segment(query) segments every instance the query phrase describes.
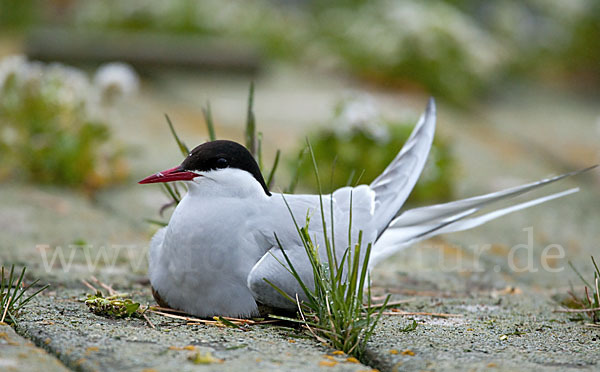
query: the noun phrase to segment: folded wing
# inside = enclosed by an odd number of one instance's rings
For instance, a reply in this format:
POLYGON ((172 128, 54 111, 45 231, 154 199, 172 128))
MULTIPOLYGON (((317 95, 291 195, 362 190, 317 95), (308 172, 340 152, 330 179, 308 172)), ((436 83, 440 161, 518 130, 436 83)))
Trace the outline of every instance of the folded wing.
POLYGON ((373 226, 380 235, 395 216, 405 202, 421 174, 432 146, 436 123, 436 108, 434 99, 431 97, 425 111, 418 122, 406 143, 396 157, 381 174, 369 185, 375 196, 374 207, 373 226))

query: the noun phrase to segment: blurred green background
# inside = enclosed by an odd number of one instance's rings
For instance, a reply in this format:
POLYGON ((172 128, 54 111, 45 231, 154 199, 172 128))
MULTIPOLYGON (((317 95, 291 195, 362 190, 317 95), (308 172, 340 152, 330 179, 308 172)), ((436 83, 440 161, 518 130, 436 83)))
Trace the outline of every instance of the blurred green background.
MULTIPOLYGON (((235 119, 222 111, 232 111, 234 95, 239 111, 243 111, 240 86, 257 80, 257 101, 264 95, 271 97, 260 105, 258 125, 262 133, 268 158, 276 147, 284 152, 280 179, 291 178, 299 165, 300 190, 315 191, 309 164, 296 161, 308 135, 325 174, 332 174, 331 187, 352 183, 362 174, 361 182, 370 182, 396 154, 419 115, 418 101, 431 94, 454 112, 478 111, 478 107, 519 86, 533 86, 589 98, 597 97, 600 78, 600 2, 593 0, 420 1, 298 0, 146 0, 124 1, 62 0, 58 1, 0 0, 0 126, 0 179, 22 179, 40 183, 64 185, 91 191, 126 180, 132 166, 144 161, 133 135, 141 129, 122 130, 124 117, 139 121, 143 106, 161 108, 183 121, 183 137, 205 133, 200 110, 210 98, 218 101, 225 95, 230 102, 215 113, 217 129, 225 137, 237 137, 235 119), (411 108, 406 112, 381 109, 381 96, 401 95, 398 105, 411 108), (275 122, 270 110, 283 117, 306 117, 292 120, 294 129, 275 122), (312 88, 301 85, 313 71, 313 79, 323 84, 312 88), (305 109, 312 101, 327 103, 312 113, 305 109), (303 93, 293 96, 297 84, 303 93), (276 100, 284 91, 289 97, 276 100)), ((442 134, 437 140, 423 180, 413 195, 413 201, 446 200, 452 197, 457 166, 452 141, 442 134)))

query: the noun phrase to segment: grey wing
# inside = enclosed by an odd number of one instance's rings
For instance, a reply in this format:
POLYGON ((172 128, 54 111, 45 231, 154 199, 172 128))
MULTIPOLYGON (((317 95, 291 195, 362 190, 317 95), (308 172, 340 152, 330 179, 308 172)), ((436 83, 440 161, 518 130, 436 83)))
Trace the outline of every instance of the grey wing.
MULTIPOLYGON (((337 190, 331 195, 323 195, 323 204, 328 237, 329 241, 334 243, 337 256, 340 260, 349 244, 348 238, 352 239, 351 243, 355 244, 358 239, 359 231, 363 231, 363 242, 373 242, 376 238, 376 232, 370 228, 370 222, 374 208, 374 194, 368 186, 362 185, 354 188, 346 187, 337 190), (333 211, 334 228, 331 225, 331 215, 333 211), (352 223, 350 226, 350 215, 352 215, 352 223)), ((297 295, 302 300, 308 300, 303 289, 292 274, 282 251, 274 237, 274 232, 265 231, 264 235, 270 242, 272 247, 254 266, 249 274, 247 284, 256 300, 266 305, 279 308, 294 309, 296 305, 285 298, 270 285, 265 278, 293 298, 297 295)), ((298 275, 310 290, 314 289, 313 270, 306 251, 293 224, 291 216, 286 208, 285 214, 279 215, 278 226, 285 228, 278 231, 278 239, 298 275), (287 218, 289 225, 284 224, 287 218)), ((313 195, 287 195, 286 198, 300 227, 304 226, 307 210, 312 217, 309 224, 309 233, 314 243, 318 245, 321 262, 327 262, 319 199, 313 195)))
MULTIPOLYGON (((249 275, 247 284, 255 299, 262 304, 277 308, 293 310, 296 309, 296 304, 290 301, 273 288, 265 279, 272 283, 291 297, 295 298, 297 293, 299 300, 304 301, 308 300, 305 293, 299 283, 291 273, 282 252, 278 247, 274 247, 267 252, 254 266, 249 275)), ((314 282, 312 275, 312 270, 305 251, 303 247, 296 246, 286 250, 288 257, 292 262, 295 269, 299 271, 303 281, 307 285, 314 289, 314 282)))
POLYGON ((375 194, 374 226, 380 235, 400 209, 408 197, 421 174, 431 148, 435 131, 436 113, 435 99, 430 98, 427 108, 419 120, 411 135, 397 156, 388 166, 370 185, 375 194))

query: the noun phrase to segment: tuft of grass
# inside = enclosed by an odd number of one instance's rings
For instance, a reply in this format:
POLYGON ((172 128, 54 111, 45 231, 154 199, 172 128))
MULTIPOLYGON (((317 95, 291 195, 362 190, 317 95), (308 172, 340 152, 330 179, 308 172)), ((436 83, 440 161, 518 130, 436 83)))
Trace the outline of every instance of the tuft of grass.
POLYGON ((600 270, 593 256, 590 257, 595 270, 593 276, 593 280, 590 284, 569 260, 569 264, 580 279, 584 285, 584 289, 583 294, 577 295, 573 287, 568 293, 571 297, 571 301, 567 304, 570 308, 582 310, 578 312, 578 314, 589 319, 592 323, 600 323, 600 291, 599 287, 600 277, 600 270))
POLYGON ((10 271, 7 278, 5 275, 5 269, 3 265, 0 270, 0 323, 18 324, 17 317, 27 303, 34 297, 50 286, 46 285, 29 295, 25 295, 27 291, 40 281, 37 279, 28 285, 25 285, 23 281, 26 270, 25 266, 17 278, 14 265, 11 265, 10 271))
POLYGON ((124 294, 116 294, 111 296, 105 297, 103 295, 99 290, 97 293, 88 295, 85 301, 84 301, 86 305, 94 314, 108 317, 123 318, 134 317, 139 318, 143 317, 144 312, 140 307, 140 303, 136 302, 129 298, 126 298, 124 294))
MULTIPOLYGON (((352 222, 352 195, 350 198, 349 233, 349 245, 345 249, 342 257, 337 257, 334 235, 335 235, 333 213, 330 221, 332 234, 328 235, 320 180, 312 148, 309 142, 308 148, 311 155, 319 189, 320 215, 323 228, 322 234, 325 247, 318 246, 309 233, 310 217, 307 215, 304 227, 300 227, 287 201, 284 199, 313 271, 314 288, 310 288, 302 279, 288 256, 277 235, 275 237, 287 264, 286 268, 298 282, 308 300, 300 302, 297 295, 293 298, 267 279, 263 279, 283 296, 298 306, 300 319, 274 317, 301 323, 317 340, 345 353, 363 359, 367 342, 371 338, 389 300, 388 294, 382 306, 377 308, 372 306, 370 281, 368 265, 373 243, 363 243, 363 232, 359 231, 358 240, 354 245, 351 240, 352 222), (326 259, 322 259, 318 251, 324 248, 326 259)), ((331 213, 334 205, 330 204, 331 213)))

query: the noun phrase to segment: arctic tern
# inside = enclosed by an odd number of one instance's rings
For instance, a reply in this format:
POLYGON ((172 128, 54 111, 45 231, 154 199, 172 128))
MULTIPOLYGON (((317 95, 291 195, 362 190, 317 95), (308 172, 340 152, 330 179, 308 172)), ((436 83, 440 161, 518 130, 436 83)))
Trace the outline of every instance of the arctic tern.
MULTIPOLYGON (((283 265, 285 261, 275 234, 302 279, 314 286, 312 269, 290 214, 290 210, 298 221, 304 221, 307 214, 320 217, 319 195, 285 195, 269 191, 253 155, 243 146, 232 141, 218 140, 204 143, 194 148, 180 165, 140 180, 141 184, 161 182, 182 181, 187 183, 188 191, 175 209, 167 226, 159 230, 151 240, 149 256, 149 276, 154 296, 159 304, 202 317, 217 316, 249 317, 258 315, 258 304, 293 310, 295 306, 269 285, 265 278, 293 297, 297 294, 301 300, 305 296, 297 281, 283 265)), ((356 244, 360 230, 363 244, 373 243, 369 268, 406 247, 435 235, 469 229, 506 214, 576 192, 577 187, 499 209, 485 212, 483 208, 502 200, 515 197, 579 172, 574 172, 497 192, 448 203, 400 211, 423 170, 434 136, 436 116, 435 102, 431 98, 426 109, 401 151, 383 172, 371 184, 354 187, 343 187, 323 196, 326 221, 331 221, 331 212, 335 223, 334 233, 326 226, 329 236, 333 237, 339 258, 350 243, 356 244)), ((322 218, 312 218, 308 226, 310 234, 322 248, 324 244, 322 218)))

